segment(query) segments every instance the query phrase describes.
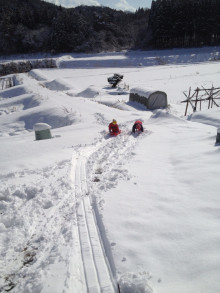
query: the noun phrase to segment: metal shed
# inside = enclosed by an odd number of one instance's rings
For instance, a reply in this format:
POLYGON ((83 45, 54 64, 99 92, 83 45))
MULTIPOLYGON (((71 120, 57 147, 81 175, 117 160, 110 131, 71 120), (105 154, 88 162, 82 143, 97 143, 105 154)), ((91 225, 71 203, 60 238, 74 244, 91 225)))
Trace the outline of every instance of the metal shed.
POLYGON ((152 110, 166 107, 168 106, 167 95, 165 92, 157 90, 150 90, 146 88, 142 87, 135 87, 130 90, 129 99, 129 101, 137 102, 142 104, 146 106, 147 109, 152 110))

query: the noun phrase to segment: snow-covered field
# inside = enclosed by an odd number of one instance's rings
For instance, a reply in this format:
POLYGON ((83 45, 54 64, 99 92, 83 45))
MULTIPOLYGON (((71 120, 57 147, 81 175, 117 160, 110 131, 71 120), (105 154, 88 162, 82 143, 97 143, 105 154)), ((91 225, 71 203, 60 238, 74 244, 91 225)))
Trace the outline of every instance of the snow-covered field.
POLYGON ((220 293, 220 176, 220 145, 215 143, 217 130, 220 126, 220 110, 216 106, 207 111, 207 105, 203 105, 202 111, 194 113, 189 107, 188 116, 184 116, 185 108, 183 91, 204 87, 219 87, 220 65, 220 47, 211 48, 146 52, 127 52, 107 54, 57 56, 57 69, 36 69, 26 74, 17 74, 14 78, 16 87, 0 90, 0 275, 0 292, 33 293, 81 293, 116 292, 127 293, 220 293), (143 86, 167 92, 169 108, 148 111, 136 103, 129 102, 129 89, 135 86, 143 86), (35 140, 34 124, 43 122, 51 126, 52 139, 35 140), (108 125, 115 117, 123 133, 113 139, 108 136, 108 125), (119 88, 111 88, 106 79, 115 73, 120 73, 125 76, 119 88), (132 124, 138 119, 143 120, 144 132, 136 137, 131 134, 132 124))

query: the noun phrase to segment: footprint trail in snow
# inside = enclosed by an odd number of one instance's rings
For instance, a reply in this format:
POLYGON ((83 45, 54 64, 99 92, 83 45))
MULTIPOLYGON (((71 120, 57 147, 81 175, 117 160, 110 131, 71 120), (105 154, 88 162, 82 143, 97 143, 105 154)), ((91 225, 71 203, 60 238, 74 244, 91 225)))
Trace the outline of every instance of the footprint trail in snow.
POLYGON ((118 292, 118 287, 115 280, 113 269, 110 265, 111 257, 107 251, 104 240, 103 229, 99 229, 99 217, 98 210, 94 208, 97 196, 104 190, 107 190, 117 185, 118 181, 124 179, 129 179, 129 175, 123 166, 131 156, 135 145, 144 134, 142 136, 134 137, 127 131, 116 137, 109 138, 107 136, 95 145, 84 148, 73 154, 72 163, 72 181, 75 187, 75 195, 77 203, 77 215, 79 243, 81 250, 82 265, 85 282, 89 293, 105 293, 118 292))

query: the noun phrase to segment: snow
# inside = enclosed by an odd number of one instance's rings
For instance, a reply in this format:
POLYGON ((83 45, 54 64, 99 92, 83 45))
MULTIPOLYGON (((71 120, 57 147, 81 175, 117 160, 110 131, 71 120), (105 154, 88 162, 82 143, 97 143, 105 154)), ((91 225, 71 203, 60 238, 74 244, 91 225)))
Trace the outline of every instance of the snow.
POLYGON ((139 87, 134 87, 130 89, 130 93, 134 93, 147 98, 153 93, 157 90, 150 89, 143 86, 137 86, 139 87))
POLYGON ((197 112, 190 116, 189 119, 191 119, 191 121, 198 122, 210 125, 212 125, 218 128, 219 126, 219 112, 217 107, 217 109, 213 108, 211 111, 207 110, 203 110, 202 112, 197 112))
POLYGON ((45 123, 36 123, 35 125, 34 123, 33 129, 36 131, 40 131, 44 130, 51 129, 51 126, 45 123))
MULTIPOLYGON (((95 55, 73 54, 55 57, 59 68, 47 69, 35 69, 29 72, 14 75, 16 86, 0 91, 0 235, 0 292, 48 293, 118 292, 120 286, 120 293, 208 293, 219 293, 220 251, 219 203, 220 143, 216 144, 216 136, 220 126, 220 111, 218 107, 209 108, 204 102, 201 111, 193 112, 189 105, 188 115, 184 116, 185 108, 183 91, 209 86, 219 87, 219 47, 195 49, 137 52, 104 53, 95 55), (130 88, 138 87, 153 88, 167 93, 169 105, 167 109, 147 110, 140 104, 128 101, 130 88), (34 128, 35 124, 51 126, 52 139, 35 140, 34 128), (111 88, 106 79, 116 72, 124 75, 123 81, 118 88, 111 88), (108 137, 108 125, 115 117, 122 132, 118 137, 108 137), (132 135, 131 128, 136 119, 143 121, 144 132, 139 135, 132 135)), ((12 61, 20 60, 26 56, 14 56, 12 61)))

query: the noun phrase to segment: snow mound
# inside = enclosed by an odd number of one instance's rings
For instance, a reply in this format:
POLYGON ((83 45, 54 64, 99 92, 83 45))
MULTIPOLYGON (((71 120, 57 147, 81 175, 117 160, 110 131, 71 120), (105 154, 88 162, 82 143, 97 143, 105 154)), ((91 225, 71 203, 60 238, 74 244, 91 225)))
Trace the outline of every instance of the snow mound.
POLYGON ((42 73, 42 70, 36 69, 32 70, 29 72, 30 77, 31 76, 35 79, 39 81, 43 81, 47 80, 46 76, 42 73))
POLYGON ((46 87, 47 88, 54 91, 63 91, 71 89, 71 87, 65 80, 61 79, 55 79, 55 80, 44 82, 43 83, 46 87))
POLYGON ((94 100, 97 102, 97 103, 105 105, 109 107, 111 107, 115 109, 119 109, 125 111, 132 111, 136 110, 125 100, 127 99, 119 98, 115 98, 107 96, 102 96, 100 99, 98 95, 98 98, 94 100))
POLYGON ((65 68, 66 67, 65 64, 66 66, 69 62, 74 60, 74 59, 73 57, 69 55, 64 55, 66 56, 63 56, 57 59, 56 61, 56 65, 59 69, 61 67, 65 68))
POLYGON ((176 116, 168 111, 167 110, 163 110, 159 109, 160 110, 155 110, 151 116, 149 122, 154 122, 154 124, 158 122, 160 124, 162 119, 163 121, 164 119, 164 123, 168 124, 177 122, 180 123, 186 123, 186 121, 185 120, 180 118, 181 117, 176 116))
POLYGON ((13 97, 9 99, 4 99, 1 101, 0 102, 0 116, 4 111, 7 115, 8 114, 12 112, 16 112, 21 110, 25 110, 27 109, 36 107, 36 106, 40 105, 40 98, 32 94, 27 94, 17 97, 13 97))
POLYGON ((39 106, 38 108, 31 111, 26 110, 29 112, 27 114, 25 113, 19 117, 19 121, 23 121, 25 125, 25 129, 29 130, 33 130, 33 128, 34 124, 39 123, 44 123, 48 124, 53 128, 58 128, 78 123, 81 121, 80 114, 77 112, 72 112, 66 113, 63 109, 54 107, 55 108, 47 108, 39 106))
POLYGON ((9 98, 14 97, 25 94, 29 93, 29 90, 25 87, 21 85, 17 86, 15 86, 4 90, 1 92, 0 93, 0 98, 9 98))
POLYGON ((79 89, 78 91, 75 87, 75 89, 71 89, 70 91, 66 92, 66 94, 72 97, 74 97, 78 95, 79 91, 79 89))
POLYGON ((78 95, 79 91, 80 91, 78 87, 72 86, 71 90, 67 91, 66 94, 72 97, 74 97, 78 95))
POLYGON ((147 109, 145 105, 139 103, 134 101, 128 101, 126 104, 134 109, 139 110, 137 111, 142 111, 151 112, 151 111, 147 109))
POLYGON ((99 93, 100 89, 99 88, 92 86, 91 86, 87 88, 83 91, 77 94, 76 96, 78 96, 86 98, 94 98, 99 95, 100 91, 99 93))
POLYGON ((81 116, 79 112, 68 111, 61 107, 45 107, 44 105, 40 105, 40 106, 22 111, 13 112, 9 115, 5 115, 1 116, 0 137, 5 136, 12 136, 19 135, 28 131, 33 132, 33 126, 37 123, 45 123, 50 125, 52 129, 68 126, 73 124, 77 124, 81 122, 81 116))
POLYGON ((214 109, 205 110, 200 112, 196 112, 192 114, 189 118, 189 120, 194 121, 192 122, 197 122, 214 126, 218 128, 220 127, 220 109, 218 108, 212 108, 214 109))
POLYGON ((152 288, 148 285, 149 275, 144 272, 145 273, 137 273, 139 274, 132 273, 128 273, 122 276, 121 277, 119 281, 120 292, 123 293, 153 293, 153 292, 152 288))

